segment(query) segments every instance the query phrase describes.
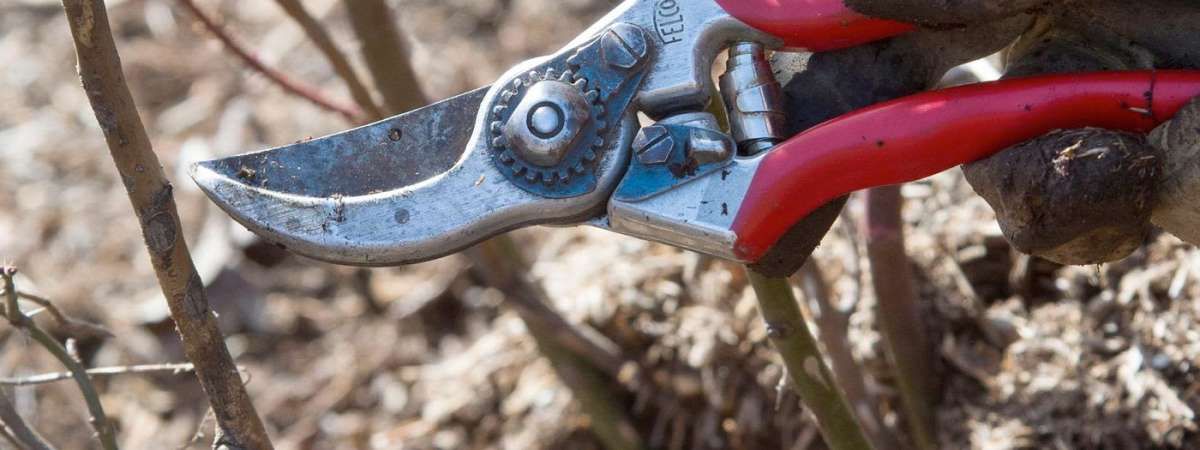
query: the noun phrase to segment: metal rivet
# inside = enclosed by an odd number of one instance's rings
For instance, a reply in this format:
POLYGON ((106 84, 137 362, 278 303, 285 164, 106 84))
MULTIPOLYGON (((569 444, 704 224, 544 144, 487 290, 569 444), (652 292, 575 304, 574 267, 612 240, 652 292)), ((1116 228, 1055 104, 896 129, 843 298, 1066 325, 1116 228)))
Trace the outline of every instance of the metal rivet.
POLYGON ((403 136, 403 131, 398 128, 394 128, 389 131, 389 139, 394 142, 398 142, 403 136))

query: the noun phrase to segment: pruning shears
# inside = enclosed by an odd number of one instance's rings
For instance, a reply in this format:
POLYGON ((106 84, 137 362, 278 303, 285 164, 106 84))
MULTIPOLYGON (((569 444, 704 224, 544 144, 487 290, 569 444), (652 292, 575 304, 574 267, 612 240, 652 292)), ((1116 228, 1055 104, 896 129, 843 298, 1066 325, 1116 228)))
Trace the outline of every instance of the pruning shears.
POLYGON ((1032 77, 932 91, 880 104, 826 122, 785 140, 781 89, 764 54, 770 49, 800 49, 817 52, 848 48, 910 32, 913 25, 858 16, 839 0, 626 0, 554 55, 528 60, 509 70, 493 85, 357 129, 270 150, 195 164, 191 174, 200 187, 232 217, 259 235, 303 255, 340 264, 371 266, 410 264, 447 255, 503 232, 530 225, 588 225, 746 263, 767 274, 789 274, 806 260, 815 242, 805 243, 803 222, 830 202, 856 190, 916 180, 983 157, 1055 129, 1091 126, 1145 132, 1174 115, 1188 100, 1200 94, 1200 72, 1176 71, 1116 72, 1032 77), (723 50, 729 50, 728 68, 715 91, 710 75, 714 59, 723 50), (726 105, 729 132, 707 108, 716 91, 726 105))

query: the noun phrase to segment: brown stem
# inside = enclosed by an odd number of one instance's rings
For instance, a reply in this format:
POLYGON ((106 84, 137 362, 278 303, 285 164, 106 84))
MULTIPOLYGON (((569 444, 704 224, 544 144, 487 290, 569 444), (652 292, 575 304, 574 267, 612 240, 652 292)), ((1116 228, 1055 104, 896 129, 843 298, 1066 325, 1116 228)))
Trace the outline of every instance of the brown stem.
POLYGON ((336 45, 325 27, 314 18, 303 5, 300 0, 275 0, 279 5, 303 30, 309 38, 328 61, 331 66, 338 75, 346 84, 352 96, 361 109, 365 111, 371 121, 380 120, 386 116, 376 103, 371 94, 344 54, 336 45))
POLYGON ((359 39, 362 53, 376 85, 383 97, 387 112, 391 114, 396 114, 418 108, 427 104, 427 99, 421 89, 411 62, 407 42, 400 31, 393 13, 384 0, 347 0, 345 2, 352 27, 359 39))
POLYGON ((934 407, 939 390, 934 363, 934 352, 923 326, 924 321, 909 262, 905 249, 901 215, 902 200, 899 185, 869 190, 866 195, 865 238, 877 302, 879 324, 887 353, 895 370, 902 401, 916 446, 923 450, 938 449, 935 425, 934 407))
POLYGON ((263 75, 273 83, 289 93, 305 99, 321 108, 338 113, 351 122, 356 122, 361 113, 358 109, 350 105, 345 105, 328 98, 316 88, 293 78, 279 71, 269 67, 228 34, 217 21, 205 13, 191 0, 178 0, 180 4, 190 11, 196 19, 220 41, 222 42, 227 50, 238 58, 249 68, 263 75))
POLYGON ((208 396, 220 428, 228 446, 256 450, 272 449, 272 445, 247 393, 207 299, 203 282, 196 271, 185 240, 171 186, 153 149, 124 78, 119 55, 112 35, 103 0, 63 0, 77 55, 79 75, 139 222, 151 262, 181 338, 186 356, 194 365, 202 387, 208 396))
POLYGON ((13 327, 24 331, 66 367, 79 388, 91 415, 90 423, 96 431, 98 439, 105 450, 117 450, 116 434, 112 424, 108 419, 100 400, 99 394, 87 373, 86 367, 59 342, 20 310, 18 303, 18 296, 13 279, 17 270, 9 268, 0 268, 0 275, 3 279, 6 303, 5 314, 8 321, 13 327))
POLYGON ((56 450, 43 437, 30 427, 19 414, 4 391, 0 389, 0 430, 4 436, 20 450, 56 450))

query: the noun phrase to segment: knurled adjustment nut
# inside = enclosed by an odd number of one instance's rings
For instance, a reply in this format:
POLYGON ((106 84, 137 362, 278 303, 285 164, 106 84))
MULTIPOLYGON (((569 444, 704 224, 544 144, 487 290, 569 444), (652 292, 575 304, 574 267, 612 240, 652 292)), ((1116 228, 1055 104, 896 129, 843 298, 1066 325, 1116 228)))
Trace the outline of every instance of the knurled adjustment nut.
POLYGON ((532 86, 514 110, 504 127, 504 134, 515 156, 530 164, 542 167, 552 167, 560 164, 575 145, 591 116, 591 104, 578 88, 570 84, 553 80, 539 81, 532 86))

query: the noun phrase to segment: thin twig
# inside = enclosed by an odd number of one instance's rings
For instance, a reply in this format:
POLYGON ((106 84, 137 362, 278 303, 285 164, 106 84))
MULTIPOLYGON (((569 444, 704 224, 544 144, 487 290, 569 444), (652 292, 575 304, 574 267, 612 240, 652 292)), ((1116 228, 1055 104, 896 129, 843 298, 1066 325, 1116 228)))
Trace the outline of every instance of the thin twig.
POLYGON ((408 50, 408 43, 398 27, 398 23, 391 9, 384 0, 347 0, 345 2, 351 25, 359 39, 362 54, 377 88, 383 96, 387 113, 396 114, 418 108, 428 103, 417 79, 408 50))
POLYGON ((901 214, 902 199, 899 185, 869 190, 866 194, 865 239, 877 301, 877 316, 887 353, 895 370, 902 401, 916 448, 925 450, 938 449, 934 411, 938 393, 933 348, 923 326, 923 317, 905 248, 901 214))
POLYGON ((0 431, 5 431, 1 433, 16 446, 18 450, 54 450, 53 446, 28 425, 16 410, 11 401, 3 390, 0 390, 0 431))
POLYGON ((352 96, 361 109, 367 114, 372 121, 381 119, 385 117, 384 113, 376 103, 371 94, 344 54, 337 46, 324 26, 309 13, 300 0, 275 0, 279 5, 303 30, 309 38, 328 61, 331 66, 338 75, 346 84, 352 96))
POLYGON ((190 11, 195 18, 220 41, 224 44, 225 48, 251 69, 263 75, 273 83, 291 94, 301 97, 322 108, 340 114, 349 121, 356 122, 361 113, 357 108, 351 105, 345 105, 328 98, 317 89, 268 66, 227 33, 224 29, 216 20, 205 13, 191 0, 178 0, 180 4, 190 11))
POLYGON ((185 240, 171 186, 153 149, 125 80, 103 0, 63 0, 77 55, 79 75, 137 217, 151 261, 182 342, 185 355, 195 366, 195 372, 213 408, 224 442, 249 450, 265 450, 273 448, 227 347, 207 298, 203 282, 196 270, 185 240))
POLYGON ((66 328, 84 331, 91 334, 107 337, 113 337, 113 333, 100 325, 91 323, 71 317, 65 314, 52 302, 46 298, 18 290, 17 294, 20 299, 36 304, 43 308, 60 325, 66 328))
MULTIPOLYGON (((177 374, 194 372, 194 366, 188 362, 181 364, 158 364, 93 368, 86 371, 89 376, 113 376, 129 374, 166 373, 177 374)), ((72 377, 71 372, 53 372, 26 377, 12 378, 0 378, 0 385, 11 386, 25 386, 47 384, 65 380, 72 377)))
POLYGON ((79 388, 91 415, 90 423, 96 431, 98 439, 105 450, 117 450, 115 431, 104 410, 97 391, 82 363, 71 355, 64 346, 27 316, 19 308, 17 291, 14 284, 15 269, 7 268, 0 268, 0 276, 3 280, 5 290, 6 306, 5 316, 12 326, 27 333, 66 367, 79 388))
POLYGON ((831 450, 859 450, 872 448, 851 408, 824 361, 814 337, 801 313, 788 279, 765 277, 748 268, 747 273, 758 299, 760 311, 768 328, 768 335, 782 357, 794 387, 804 402, 813 412, 825 442, 831 450))

